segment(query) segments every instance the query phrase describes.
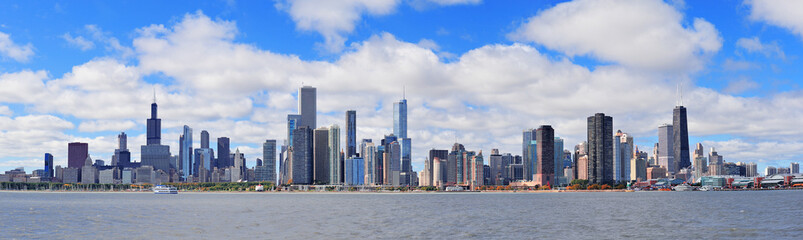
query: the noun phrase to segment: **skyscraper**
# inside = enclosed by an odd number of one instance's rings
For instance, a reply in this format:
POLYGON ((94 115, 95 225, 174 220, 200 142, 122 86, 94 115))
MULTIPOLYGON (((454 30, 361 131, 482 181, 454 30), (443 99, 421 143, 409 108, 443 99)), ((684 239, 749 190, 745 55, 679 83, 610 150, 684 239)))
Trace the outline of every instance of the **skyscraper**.
POLYGON ((411 156, 411 139, 409 138, 399 138, 400 145, 401 151, 401 170, 399 171, 409 173, 414 172, 412 171, 411 156))
POLYGON ((83 167, 85 161, 88 156, 88 143, 73 142, 68 144, 68 168, 79 168, 83 167))
POLYGON ((792 174, 796 174, 800 173, 799 167, 799 163, 795 162, 791 162, 793 163, 790 163, 790 173, 792 174))
POLYGON ((554 175, 555 181, 552 183, 558 184, 562 184, 558 181, 562 177, 564 177, 563 173, 564 165, 564 140, 558 137, 554 137, 554 162, 553 166, 554 168, 554 175))
MULTIPOLYGON (((151 105, 151 118, 147 119, 147 144, 141 146, 141 166, 152 166, 154 170, 162 170, 168 173, 171 167, 170 158, 171 157, 170 150, 168 145, 161 145, 161 119, 157 118, 157 106, 155 96, 154 97, 154 101, 151 105)), ((176 168, 179 166, 171 166, 176 168)))
POLYGON ((371 139, 363 139, 361 143, 360 150, 360 154, 364 161, 365 166, 364 169, 365 179, 364 184, 368 185, 372 185, 376 183, 376 175, 377 177, 376 171, 377 167, 376 148, 371 139))
POLYGON ((341 149, 340 146, 340 128, 336 123, 330 126, 328 134, 328 149, 326 153, 329 159, 327 170, 329 171, 328 175, 329 179, 328 181, 333 184, 337 184, 341 183, 344 178, 344 169, 343 165, 344 163, 340 156, 341 149))
POLYGON ((532 179, 532 174, 534 174, 534 165, 533 163, 535 159, 535 152, 530 150, 536 149, 533 146, 533 142, 535 139, 536 133, 536 129, 527 129, 523 131, 522 147, 523 171, 524 180, 528 180, 532 179))
POLYGON ((434 179, 435 173, 435 162, 434 162, 436 158, 441 160, 445 160, 448 158, 449 152, 448 150, 442 150, 432 149, 429 151, 429 155, 427 159, 428 163, 428 170, 430 174, 430 176, 423 176, 428 178, 427 181, 428 182, 434 186, 436 179, 434 179))
POLYGON ((276 140, 272 140, 268 139, 263 144, 263 165, 267 170, 266 180, 271 182, 276 183, 276 153, 277 145, 276 140))
POLYGON ((536 160, 537 172, 534 177, 534 181, 541 186, 545 186, 549 185, 551 186, 555 185, 555 156, 554 129, 549 125, 543 125, 538 128, 536 133, 537 149, 537 158, 536 160))
POLYGON ((298 110, 301 117, 301 123, 296 127, 302 126, 306 126, 310 129, 314 129, 317 127, 316 123, 317 113, 316 92, 316 88, 309 86, 304 86, 299 88, 298 99, 298 110))
POLYGON ((202 130, 201 133, 201 148, 210 148, 209 141, 209 134, 206 130, 202 130))
POLYGON ((221 168, 225 168, 231 166, 233 166, 233 162, 230 158, 230 139, 227 137, 219 137, 217 140, 217 152, 218 156, 216 162, 216 167, 221 168))
POLYGON ((287 134, 288 134, 287 138, 288 144, 292 144, 293 140, 293 130, 300 126, 301 122, 301 115, 295 114, 288 114, 287 119, 287 134))
POLYGON ((130 152, 127 147, 127 135, 122 131, 118 136, 118 147, 115 151, 112 161, 112 166, 117 166, 121 168, 130 166, 130 152))
POLYGON ((674 108, 673 113, 673 152, 675 161, 674 166, 675 171, 679 171, 680 169, 687 168, 691 165, 689 154, 689 147, 688 130, 687 121, 686 108, 679 104, 679 105, 674 108))
POLYGON ((329 134, 329 128, 323 127, 313 130, 313 166, 314 170, 313 177, 314 175, 313 182, 323 184, 336 183, 336 181, 331 181, 331 170, 330 159, 328 138, 329 134))
POLYGON ((588 117, 587 123, 588 127, 587 141, 588 147, 588 177, 589 183, 596 184, 613 183, 613 138, 612 117, 607 116, 603 113, 598 113, 593 116, 588 117))
POLYGON ((194 165, 192 156, 193 157, 194 153, 192 149, 192 128, 184 124, 183 133, 180 137, 180 147, 179 154, 180 164, 179 169, 182 175, 182 178, 186 181, 190 175, 194 175, 193 169, 194 165))
POLYGON ((124 150, 128 150, 127 145, 127 135, 124 133, 126 132, 121 132, 118 136, 118 149, 124 150))
POLYGON ((658 136, 659 140, 658 147, 658 164, 666 169, 668 173, 674 173, 677 171, 675 161, 673 150, 673 146, 674 142, 673 137, 673 125, 664 124, 658 127, 658 136))
POLYGON ((154 101, 151 105, 151 118, 147 119, 147 145, 160 145, 161 135, 161 119, 157 118, 157 107, 156 100, 154 94, 154 101))
POLYGON ((313 144, 312 129, 306 126, 301 126, 293 130, 292 155, 292 166, 290 166, 291 171, 290 176, 293 184, 311 184, 313 180, 313 144))
POLYGON ((346 157, 351 157, 356 156, 357 152, 356 137, 356 110, 347 110, 346 113, 346 157))
POLYGON ((42 176, 42 179, 46 181, 51 181, 54 176, 53 155, 49 153, 45 153, 44 162, 44 176, 42 176))
POLYGON ((395 102, 393 107, 394 135, 400 139, 407 138, 407 103, 406 99, 403 99, 398 102, 395 102))

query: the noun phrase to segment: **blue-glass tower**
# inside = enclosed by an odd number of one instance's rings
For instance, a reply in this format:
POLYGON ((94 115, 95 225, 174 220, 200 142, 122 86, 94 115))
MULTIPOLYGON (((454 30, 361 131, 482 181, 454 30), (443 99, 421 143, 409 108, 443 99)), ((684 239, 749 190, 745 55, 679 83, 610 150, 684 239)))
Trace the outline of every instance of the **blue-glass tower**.
POLYGON ((394 135, 400 139, 407 138, 407 103, 406 99, 403 99, 398 102, 394 103, 393 117, 394 123, 394 135))
POLYGON ((184 124, 183 133, 180 138, 180 158, 181 164, 180 169, 182 173, 182 177, 186 180, 189 176, 193 175, 193 161, 192 161, 194 153, 192 149, 192 128, 184 124))

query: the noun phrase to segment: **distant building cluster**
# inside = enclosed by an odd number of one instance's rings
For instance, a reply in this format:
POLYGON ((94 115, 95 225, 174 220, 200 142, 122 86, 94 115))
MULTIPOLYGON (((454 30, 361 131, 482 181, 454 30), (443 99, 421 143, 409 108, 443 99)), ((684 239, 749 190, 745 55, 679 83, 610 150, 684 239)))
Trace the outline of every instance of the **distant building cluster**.
MULTIPOLYGON (((337 125, 317 126, 317 91, 315 87, 305 86, 298 89, 298 113, 287 114, 287 135, 280 147, 275 139, 267 139, 262 145, 262 159, 256 159, 256 165, 248 169, 244 154, 237 149, 231 151, 229 137, 218 137, 215 150, 210 145, 210 134, 205 130, 200 131, 200 148, 193 149, 193 128, 185 125, 179 139, 178 155, 171 154, 170 146, 161 144, 161 121, 158 117, 156 99, 151 105, 151 115, 147 122, 147 143, 140 148, 141 158, 139 162, 132 161, 125 132, 118 134, 118 146, 109 164, 102 160, 92 160, 87 143, 76 142, 68 143, 67 167, 53 166, 53 154, 44 153, 44 167, 27 175, 22 167, 0 174, 0 182, 44 182, 122 184, 181 182, 224 182, 267 181, 285 185, 388 186, 429 186, 441 188, 454 187, 473 189, 483 186, 569 186, 574 179, 587 180, 589 184, 626 184, 636 186, 650 186, 662 182, 688 182, 715 185, 721 182, 755 182, 760 175, 755 163, 727 162, 712 148, 706 153, 701 143, 697 143, 694 152, 690 153, 686 109, 680 102, 673 110, 673 123, 658 126, 658 142, 654 146, 652 154, 642 151, 635 145, 633 136, 620 130, 613 132, 613 117, 600 113, 587 117, 587 140, 574 146, 573 151, 565 149, 564 142, 549 124, 522 131, 522 154, 501 153, 495 148, 486 158, 481 151, 469 151, 461 143, 455 143, 450 150, 431 148, 421 171, 414 171, 412 165, 412 141, 407 134, 407 101, 404 97, 393 105, 393 131, 377 141, 368 137, 357 142, 357 114, 355 110, 345 111, 345 146, 341 146, 341 127, 337 125)), ((799 173, 799 163, 791 163, 789 168, 768 166, 764 173, 768 180, 799 173)))

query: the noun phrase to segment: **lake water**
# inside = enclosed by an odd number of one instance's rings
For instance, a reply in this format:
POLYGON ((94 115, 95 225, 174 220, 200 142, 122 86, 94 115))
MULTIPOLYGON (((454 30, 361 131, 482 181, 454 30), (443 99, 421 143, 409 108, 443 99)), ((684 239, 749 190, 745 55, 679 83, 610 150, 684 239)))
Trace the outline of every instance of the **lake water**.
POLYGON ((362 239, 366 238, 397 239, 417 238, 434 239, 634 239, 803 239, 803 191, 751 191, 741 192, 529 193, 409 193, 405 194, 381 193, 181 193, 177 195, 157 195, 150 193, 59 193, 37 192, 0 192, 0 239, 58 238, 79 239, 144 239, 148 238, 167 239, 199 238, 204 239, 362 239))

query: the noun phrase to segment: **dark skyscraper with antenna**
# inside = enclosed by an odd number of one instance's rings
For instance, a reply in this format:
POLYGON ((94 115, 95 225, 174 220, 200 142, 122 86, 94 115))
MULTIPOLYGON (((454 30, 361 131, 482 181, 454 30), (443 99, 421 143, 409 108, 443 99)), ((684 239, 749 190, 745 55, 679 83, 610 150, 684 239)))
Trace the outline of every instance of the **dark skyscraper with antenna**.
POLYGON ((147 145, 160 145, 161 135, 161 119, 157 118, 157 106, 156 102, 155 93, 154 94, 154 101, 151 105, 151 118, 147 119, 147 145))
POLYGON ((675 170, 680 172, 680 169, 687 168, 691 165, 690 156, 688 132, 687 119, 687 112, 682 102, 682 89, 681 85, 678 85, 678 97, 679 97, 677 105, 673 111, 673 148, 675 164, 675 170))

